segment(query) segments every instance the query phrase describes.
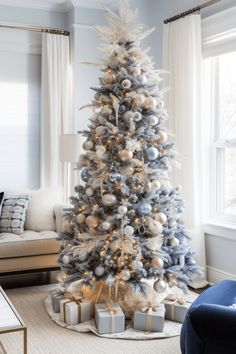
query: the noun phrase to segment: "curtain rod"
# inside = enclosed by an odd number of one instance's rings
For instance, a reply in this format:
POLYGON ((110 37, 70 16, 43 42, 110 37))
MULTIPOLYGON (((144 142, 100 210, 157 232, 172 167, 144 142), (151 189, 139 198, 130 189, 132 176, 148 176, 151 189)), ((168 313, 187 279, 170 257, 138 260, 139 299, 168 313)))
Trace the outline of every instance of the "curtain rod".
POLYGON ((181 18, 196 12, 198 12, 202 9, 214 4, 222 0, 210 0, 203 4, 186 11, 177 15, 172 17, 165 20, 164 19, 164 24, 175 21, 181 18))
POLYGON ((62 29, 50 28, 42 28, 34 26, 18 25, 14 25, 0 24, 0 28, 7 28, 24 30, 36 32, 50 33, 52 34, 69 36, 70 34, 70 32, 66 30, 62 29))

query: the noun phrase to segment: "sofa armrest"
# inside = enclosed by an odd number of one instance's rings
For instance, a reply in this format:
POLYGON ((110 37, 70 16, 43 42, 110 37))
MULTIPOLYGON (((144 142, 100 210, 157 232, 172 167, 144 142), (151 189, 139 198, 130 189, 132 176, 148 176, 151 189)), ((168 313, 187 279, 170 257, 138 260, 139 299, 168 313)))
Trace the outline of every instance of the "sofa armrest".
POLYGON ((205 340, 210 340, 215 338, 220 339, 226 339, 230 340, 235 338, 236 328, 236 310, 232 308, 225 306, 213 304, 207 304, 205 303, 193 308, 189 310, 189 314, 188 315, 195 330, 199 337, 205 340))
POLYGON ((55 204, 54 210, 56 225, 56 232, 61 232, 63 231, 63 227, 65 220, 66 209, 71 209, 72 207, 71 205, 61 204, 57 204, 56 206, 55 204))

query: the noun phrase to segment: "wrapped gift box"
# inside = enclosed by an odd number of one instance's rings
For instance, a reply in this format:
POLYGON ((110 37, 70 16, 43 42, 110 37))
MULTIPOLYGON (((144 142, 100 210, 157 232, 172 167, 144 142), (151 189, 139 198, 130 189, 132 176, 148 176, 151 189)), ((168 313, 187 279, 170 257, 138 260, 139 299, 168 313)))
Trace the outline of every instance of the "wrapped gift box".
POLYGON ((60 305, 60 316, 62 321, 72 326, 77 324, 80 323, 88 321, 93 318, 94 310, 94 305, 90 302, 84 299, 78 298, 80 299, 65 299, 61 300, 60 305))
POLYGON ((121 308, 118 304, 113 304, 109 305, 104 303, 105 304, 95 304, 95 321, 99 334, 116 333, 123 332, 125 329, 125 317, 123 312, 121 308))
POLYGON ((166 314, 166 319, 177 322, 183 323, 184 320, 187 312, 189 308, 191 305, 191 303, 187 303, 181 304, 175 303, 177 304, 165 304, 166 314))
POLYGON ((151 306, 143 310, 137 311, 134 312, 133 321, 133 325, 134 329, 139 330, 145 331, 162 332, 164 327, 165 309, 164 305, 162 304, 152 308, 151 306))
POLYGON ((55 313, 59 313, 60 311, 60 301, 64 299, 64 297, 63 293, 56 292, 51 294, 51 301, 53 309, 53 310, 55 313))

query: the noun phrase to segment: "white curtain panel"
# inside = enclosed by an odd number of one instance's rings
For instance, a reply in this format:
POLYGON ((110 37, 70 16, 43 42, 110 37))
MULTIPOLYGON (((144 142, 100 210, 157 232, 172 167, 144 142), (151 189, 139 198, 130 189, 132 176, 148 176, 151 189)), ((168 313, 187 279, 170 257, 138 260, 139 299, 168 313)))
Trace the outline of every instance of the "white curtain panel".
POLYGON ((168 71, 166 83, 170 88, 166 98, 167 109, 169 113, 169 130, 173 132, 177 150, 181 157, 181 168, 174 168, 173 175, 174 183, 182 186, 182 190, 183 196, 186 202, 186 207, 184 215, 186 226, 192 234, 191 246, 197 253, 196 259, 199 264, 205 268, 205 251, 203 227, 203 201, 202 194, 203 192, 201 158, 203 152, 201 144, 201 68, 202 55, 201 46, 201 19, 200 14, 193 14, 164 25, 163 60, 163 68, 168 71))
POLYGON ((62 134, 70 133, 72 128, 72 115, 70 109, 70 65, 69 42, 69 36, 58 35, 54 34, 43 33, 42 40, 42 67, 41 90, 41 187, 50 187, 64 184, 64 165, 60 163, 59 150, 59 136, 62 134))

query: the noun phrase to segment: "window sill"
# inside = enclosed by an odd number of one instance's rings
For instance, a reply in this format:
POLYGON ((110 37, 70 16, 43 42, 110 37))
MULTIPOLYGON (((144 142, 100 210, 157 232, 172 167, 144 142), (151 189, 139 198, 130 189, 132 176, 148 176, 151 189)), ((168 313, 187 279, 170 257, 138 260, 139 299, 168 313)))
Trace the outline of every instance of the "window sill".
POLYGON ((205 224, 204 225, 204 232, 205 234, 209 234, 216 237, 232 240, 236 241, 236 225, 235 223, 231 223, 221 222, 214 220, 207 220, 205 224))

